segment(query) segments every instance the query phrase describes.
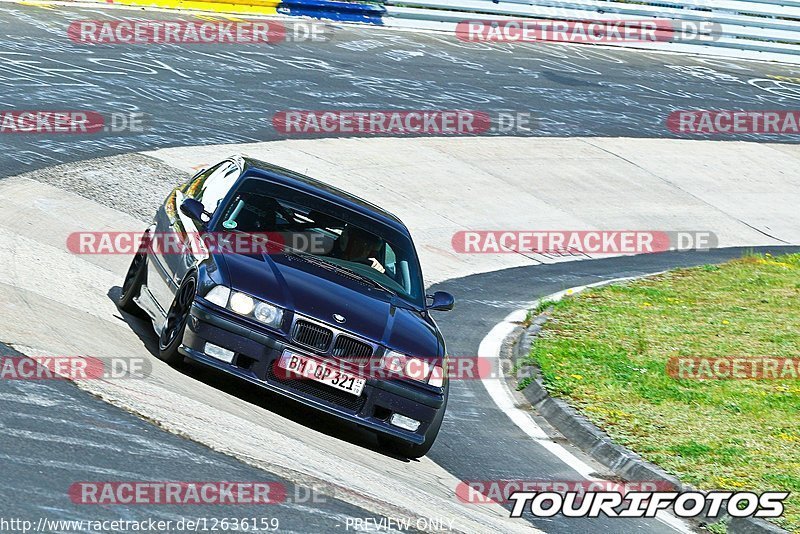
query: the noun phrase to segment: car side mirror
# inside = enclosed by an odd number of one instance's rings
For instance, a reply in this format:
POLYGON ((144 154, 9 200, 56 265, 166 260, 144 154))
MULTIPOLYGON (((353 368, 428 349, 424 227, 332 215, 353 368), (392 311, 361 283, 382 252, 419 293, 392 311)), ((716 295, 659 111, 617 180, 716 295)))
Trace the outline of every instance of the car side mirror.
POLYGON ((183 200, 180 206, 180 211, 186 216, 203 224, 207 221, 203 221, 203 215, 206 214, 203 204, 195 199, 187 198, 183 200))
POLYGON ((449 293, 442 291, 436 291, 433 295, 429 295, 428 298, 432 299, 432 304, 428 308, 429 310, 440 311, 449 311, 453 309, 454 305, 454 297, 449 293))

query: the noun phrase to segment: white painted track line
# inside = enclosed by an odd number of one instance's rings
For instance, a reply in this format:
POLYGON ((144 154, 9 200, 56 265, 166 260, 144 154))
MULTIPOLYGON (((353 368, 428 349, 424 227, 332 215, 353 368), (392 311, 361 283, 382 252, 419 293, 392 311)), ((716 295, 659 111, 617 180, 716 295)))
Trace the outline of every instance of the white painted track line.
MULTIPOLYGON (((580 459, 562 445, 554 442, 529 414, 517 407, 512 393, 505 380, 485 375, 481 381, 494 402, 509 418, 518 427, 541 446, 588 481, 601 481, 602 479, 592 476, 597 470, 580 459)), ((572 288, 547 296, 532 302, 528 308, 517 310, 508 315, 504 320, 493 327, 480 344, 477 357, 495 360, 499 359, 502 345, 507 336, 517 328, 519 322, 525 319, 528 309, 536 307, 540 302, 559 301, 566 295, 576 294, 588 288, 632 279, 631 276, 572 288)), ((657 514, 656 519, 682 533, 690 533, 694 531, 683 521, 663 511, 657 514)), ((498 364, 490 368, 502 368, 498 364)))

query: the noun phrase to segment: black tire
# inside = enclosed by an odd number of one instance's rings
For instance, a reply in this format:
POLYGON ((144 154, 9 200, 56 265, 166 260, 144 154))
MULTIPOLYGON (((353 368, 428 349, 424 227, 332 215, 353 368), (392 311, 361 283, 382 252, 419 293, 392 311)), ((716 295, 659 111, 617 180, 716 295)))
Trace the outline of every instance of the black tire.
POLYGON ((185 328, 196 293, 197 283, 197 276, 193 273, 188 275, 179 288, 165 319, 159 338, 159 358, 171 365, 176 365, 182 363, 184 356, 177 350, 182 342, 185 328))
POLYGON ((439 433, 443 420, 449 396, 449 382, 446 386, 443 404, 425 435, 425 441, 421 444, 416 444, 409 442, 381 433, 377 435, 380 446, 384 449, 403 457, 411 459, 417 459, 425 456, 433 445, 439 433))
POLYGON ((120 296, 117 303, 119 308, 125 312, 140 317, 147 317, 146 313, 137 305, 134 299, 139 296, 142 287, 146 281, 147 267, 147 256, 145 252, 140 251, 135 254, 127 272, 122 287, 120 296))

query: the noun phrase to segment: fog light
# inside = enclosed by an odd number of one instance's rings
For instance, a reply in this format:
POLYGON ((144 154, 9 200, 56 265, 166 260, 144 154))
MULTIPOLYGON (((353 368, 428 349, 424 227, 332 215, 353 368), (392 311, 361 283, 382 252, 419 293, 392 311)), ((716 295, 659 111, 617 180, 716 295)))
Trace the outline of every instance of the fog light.
POLYGON ((217 359, 223 361, 227 363, 232 363, 235 353, 235 352, 210 343, 206 343, 204 350, 205 354, 217 359))
POLYGON ((396 413, 391 416, 390 421, 391 424, 398 427, 414 432, 419 428, 420 422, 411 418, 396 413))

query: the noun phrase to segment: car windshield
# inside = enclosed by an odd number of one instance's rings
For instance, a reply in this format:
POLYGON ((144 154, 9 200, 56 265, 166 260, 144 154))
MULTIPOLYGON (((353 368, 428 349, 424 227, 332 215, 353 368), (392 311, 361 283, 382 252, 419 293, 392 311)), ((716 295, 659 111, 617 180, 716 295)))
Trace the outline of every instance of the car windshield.
POLYGON ((283 248, 269 250, 274 254, 297 254, 312 262, 351 278, 356 278, 410 301, 417 306, 422 306, 423 289, 418 261, 411 241, 407 236, 391 227, 313 195, 264 180, 251 178, 246 180, 232 194, 216 224, 217 230, 268 234, 270 241, 282 243, 283 248))

